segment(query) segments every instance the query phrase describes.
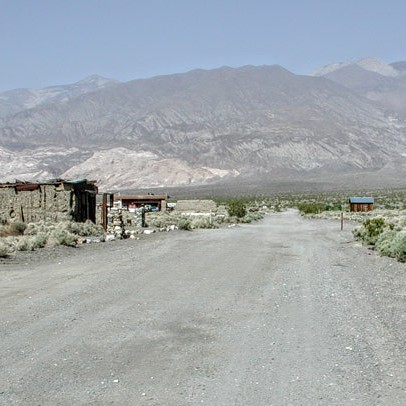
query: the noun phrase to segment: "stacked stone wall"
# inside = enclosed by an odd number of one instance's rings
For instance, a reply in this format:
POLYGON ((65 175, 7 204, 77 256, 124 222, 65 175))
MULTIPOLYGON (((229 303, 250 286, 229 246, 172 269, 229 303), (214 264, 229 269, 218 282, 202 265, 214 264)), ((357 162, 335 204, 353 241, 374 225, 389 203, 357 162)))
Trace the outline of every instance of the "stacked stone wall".
POLYGON ((38 185, 37 189, 19 191, 14 187, 6 187, 0 188, 0 221, 5 222, 20 220, 25 222, 50 221, 55 222, 71 220, 75 209, 76 200, 69 188, 65 189, 64 184, 59 185, 38 185))
POLYGON ((212 200, 178 200, 176 204, 175 211, 185 213, 191 212, 196 213, 200 213, 198 212, 204 213, 217 212, 217 204, 212 200))

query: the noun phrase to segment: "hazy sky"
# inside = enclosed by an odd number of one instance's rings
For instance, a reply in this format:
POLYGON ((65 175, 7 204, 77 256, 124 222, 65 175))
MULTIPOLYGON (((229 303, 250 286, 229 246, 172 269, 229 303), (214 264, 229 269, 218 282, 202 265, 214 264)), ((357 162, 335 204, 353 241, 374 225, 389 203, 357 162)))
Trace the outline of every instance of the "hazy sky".
POLYGON ((406 60, 406 1, 400 0, 162 0, 0 0, 0 91, 23 87, 43 87, 55 84, 72 83, 92 74, 115 78, 123 81, 202 68, 208 69, 226 65, 234 67, 245 65, 279 64, 295 73, 306 74, 319 67, 333 62, 355 60, 370 56, 377 56, 388 62, 406 60))

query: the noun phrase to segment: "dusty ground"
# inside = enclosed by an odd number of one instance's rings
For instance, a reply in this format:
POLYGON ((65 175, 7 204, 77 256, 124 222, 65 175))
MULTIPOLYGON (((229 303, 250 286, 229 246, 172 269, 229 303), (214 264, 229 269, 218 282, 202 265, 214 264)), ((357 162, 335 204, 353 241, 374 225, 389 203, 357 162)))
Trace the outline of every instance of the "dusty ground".
POLYGON ((406 314, 406 265, 383 258, 353 242, 349 228, 339 233, 339 223, 320 220, 304 220, 292 211, 267 217, 262 223, 227 229, 157 234, 141 240, 84 246, 79 249, 45 250, 3 261, 0 265, 0 336, 2 352, 0 360, 0 405, 245 405, 406 405, 406 314))

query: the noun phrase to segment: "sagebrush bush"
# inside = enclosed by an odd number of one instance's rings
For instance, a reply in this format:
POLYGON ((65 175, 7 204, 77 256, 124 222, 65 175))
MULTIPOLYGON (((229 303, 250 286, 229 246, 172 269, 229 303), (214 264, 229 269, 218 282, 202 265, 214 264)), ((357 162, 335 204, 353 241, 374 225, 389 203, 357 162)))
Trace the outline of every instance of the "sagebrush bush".
POLYGON ((391 230, 387 230, 383 232, 382 232, 377 239, 375 246, 378 253, 383 256, 394 257, 396 256, 394 250, 394 242, 395 238, 398 233, 397 231, 391 230))
POLYGON ((32 223, 28 224, 24 235, 35 237, 30 240, 30 243, 26 242, 20 242, 21 246, 23 249, 32 247, 32 249, 42 248, 46 245, 54 246, 58 245, 75 246, 78 236, 96 235, 100 235, 102 231, 101 227, 90 222, 82 223, 71 222, 67 221, 58 223, 54 223, 42 221, 43 222, 32 223))
POLYGON ((218 223, 214 221, 211 217, 207 216, 196 216, 191 219, 191 228, 194 229, 208 229, 217 228, 219 227, 218 223))
POLYGON ((27 226, 24 222, 20 221, 15 221, 6 224, 2 227, 0 231, 0 235, 1 237, 14 236, 23 235, 24 232, 27 226))
POLYGON ((8 256, 10 252, 8 244, 6 244, 6 242, 1 239, 0 240, 0 257, 4 257, 8 256))
POLYGON ((186 217, 180 217, 178 221, 178 228, 181 230, 185 230, 189 231, 192 230, 191 222, 190 218, 186 217))
POLYGON ((242 218, 240 220, 241 223, 251 223, 251 222, 260 220, 264 218, 264 214, 260 212, 249 212, 242 218))
POLYGON ((47 234, 43 232, 39 232, 38 234, 32 237, 33 244, 33 248, 36 249, 45 247, 47 242, 48 236, 47 234))
POLYGON ((177 221, 177 220, 176 216, 170 213, 166 212, 158 212, 160 213, 155 213, 152 215, 148 216, 148 221, 151 226, 159 228, 165 228, 172 225, 176 225, 177 221))
POLYGON ((56 225, 53 223, 45 221, 39 221, 41 222, 30 223, 28 224, 26 229, 24 233, 26 235, 37 235, 41 233, 47 234, 54 230, 56 225))
POLYGON ((70 232, 73 234, 81 236, 97 236, 103 234, 103 229, 101 225, 97 225, 92 222, 88 219, 87 221, 83 223, 75 222, 65 222, 63 226, 64 227, 70 232))
POLYGON ((364 240, 369 244, 374 245, 375 245, 381 233, 382 234, 383 233, 385 229, 388 225, 385 224, 385 220, 382 218, 373 218, 371 219, 367 219, 364 221, 364 225, 366 232, 364 240))
POLYGON ((382 218, 366 218, 361 226, 357 227, 353 230, 354 237, 361 240, 365 243, 371 245, 375 245, 380 235, 386 230, 393 230, 393 225, 389 223, 385 223, 385 220, 382 218))
POLYGON ((34 240, 35 236, 23 236, 19 238, 16 244, 16 251, 31 251, 35 249, 34 246, 34 240))
POLYGON ((406 231, 401 231, 396 234, 396 235, 393 241, 392 246, 393 253, 396 258, 401 262, 406 262, 406 231))
POLYGON ((65 228, 60 228, 52 231, 49 236, 48 240, 48 244, 52 246, 60 245, 71 246, 76 246, 77 236, 69 231, 65 228))

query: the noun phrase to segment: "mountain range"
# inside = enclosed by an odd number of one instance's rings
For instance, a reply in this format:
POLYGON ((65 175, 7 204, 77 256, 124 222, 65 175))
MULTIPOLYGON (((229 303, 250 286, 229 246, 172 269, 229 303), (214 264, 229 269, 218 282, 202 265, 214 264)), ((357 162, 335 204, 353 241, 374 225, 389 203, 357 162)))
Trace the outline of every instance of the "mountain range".
POLYGON ((356 62, 336 63, 322 68, 310 75, 297 75, 277 65, 265 66, 224 67, 212 70, 197 69, 190 72, 122 82, 97 76, 92 76, 74 84, 49 87, 44 89, 21 89, 0 93, 0 181, 37 180, 58 177, 71 179, 84 177, 97 180, 101 190, 114 190, 216 184, 258 184, 258 188, 277 182, 310 182, 339 179, 346 184, 358 184, 361 174, 370 184, 401 185, 406 158, 406 62, 387 63, 376 58, 369 58, 356 62))

